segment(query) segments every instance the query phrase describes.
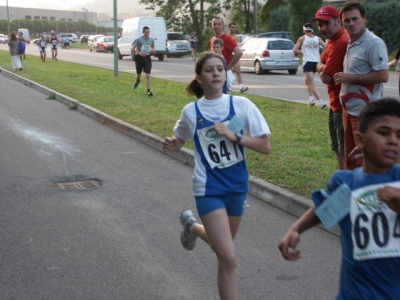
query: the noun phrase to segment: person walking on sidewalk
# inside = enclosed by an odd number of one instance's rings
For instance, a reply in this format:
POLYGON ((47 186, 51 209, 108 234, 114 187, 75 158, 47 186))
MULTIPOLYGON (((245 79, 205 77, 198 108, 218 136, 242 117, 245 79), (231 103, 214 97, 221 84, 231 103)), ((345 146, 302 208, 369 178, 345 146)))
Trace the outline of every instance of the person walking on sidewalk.
POLYGON ((222 93, 222 88, 226 79, 226 75, 223 57, 215 53, 209 52, 200 57, 195 66, 195 79, 190 82, 186 89, 190 96, 194 95, 200 99, 185 106, 180 117, 174 128, 174 136, 165 138, 163 145, 163 152, 179 151, 189 139, 193 139, 195 147, 194 155, 195 159, 195 166, 193 180, 193 191, 198 212, 203 225, 199 223, 191 210, 186 210, 181 213, 180 220, 183 227, 180 237, 183 247, 187 250, 193 250, 198 237, 205 241, 215 253, 218 261, 217 282, 220 300, 235 300, 239 299, 237 287, 237 260, 235 251, 234 240, 240 225, 244 211, 248 190, 248 175, 245 159, 244 147, 267 155, 271 148, 269 143, 270 131, 267 123, 259 109, 249 100, 244 97, 226 95, 222 93))
POLYGON ((342 105, 340 101, 340 86, 335 84, 333 77, 335 73, 343 71, 343 63, 346 52, 348 42, 350 38, 348 34, 342 26, 338 10, 334 7, 330 6, 324 6, 317 10, 315 17, 312 21, 317 21, 319 30, 325 39, 329 41, 325 50, 321 56, 320 61, 317 65, 317 70, 322 82, 327 85, 327 89, 329 96, 329 115, 328 122, 331 141, 331 149, 335 152, 338 163, 338 169, 345 169, 344 152, 344 131, 342 117, 342 105))
MULTIPOLYGON (((243 83, 243 79, 241 73, 240 64, 239 60, 233 67, 233 70, 236 74, 239 85, 240 92, 246 92, 248 89, 248 87, 244 86, 243 83)), ((238 43, 238 37, 236 33, 237 25, 234 23, 230 23, 228 29, 229 27, 229 31, 227 34, 233 38, 236 43, 238 43)), ((234 53, 231 54, 234 55, 234 53)))
POLYGON ((151 54, 155 54, 156 51, 154 41, 150 36, 150 27, 144 26, 142 32, 144 35, 134 40, 132 44, 132 51, 135 55, 136 73, 136 82, 133 87, 133 89, 137 89, 139 84, 141 80, 141 74, 143 71, 146 75, 147 91, 147 95, 150 97, 154 95, 151 91, 151 80, 150 76, 152 65, 151 54))
POLYGON ((305 23, 303 26, 304 35, 299 38, 292 51, 297 54, 301 54, 303 57, 303 71, 305 75, 305 81, 307 88, 309 96, 309 105, 314 107, 316 99, 317 101, 318 99, 320 108, 322 109, 326 107, 325 102, 321 98, 318 92, 314 82, 314 75, 317 71, 316 67, 318 62, 320 61, 320 56, 319 47, 320 45, 325 48, 326 46, 325 42, 319 37, 314 35, 312 25, 311 23, 305 23))
POLYGON ((10 54, 12 58, 12 66, 14 71, 18 70, 22 70, 22 66, 19 53, 19 41, 17 37, 15 32, 12 32, 10 35, 10 39, 8 43, 9 49, 10 54))

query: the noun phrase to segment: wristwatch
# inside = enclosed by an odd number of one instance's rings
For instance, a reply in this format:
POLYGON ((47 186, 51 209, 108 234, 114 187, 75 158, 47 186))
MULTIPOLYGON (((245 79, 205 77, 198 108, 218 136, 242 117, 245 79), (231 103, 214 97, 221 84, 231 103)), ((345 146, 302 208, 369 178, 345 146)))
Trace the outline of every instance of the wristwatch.
POLYGON ((235 132, 236 142, 237 143, 239 144, 243 136, 241 133, 239 133, 235 132))

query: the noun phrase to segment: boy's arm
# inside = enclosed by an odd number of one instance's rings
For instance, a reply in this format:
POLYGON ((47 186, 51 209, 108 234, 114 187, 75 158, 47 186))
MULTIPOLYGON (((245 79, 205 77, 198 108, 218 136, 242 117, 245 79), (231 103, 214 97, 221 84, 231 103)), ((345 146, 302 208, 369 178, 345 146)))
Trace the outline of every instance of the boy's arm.
POLYGON ((386 203, 389 207, 391 209, 398 214, 400 214, 400 189, 392 186, 385 186, 383 187, 378 189, 378 193, 377 193, 379 200, 386 203))
POLYGON ((283 257, 288 260, 297 260, 300 256, 300 251, 296 249, 296 247, 300 240, 300 234, 312 227, 320 223, 320 221, 315 212, 316 207, 312 206, 293 224, 287 232, 279 244, 279 249, 283 257))

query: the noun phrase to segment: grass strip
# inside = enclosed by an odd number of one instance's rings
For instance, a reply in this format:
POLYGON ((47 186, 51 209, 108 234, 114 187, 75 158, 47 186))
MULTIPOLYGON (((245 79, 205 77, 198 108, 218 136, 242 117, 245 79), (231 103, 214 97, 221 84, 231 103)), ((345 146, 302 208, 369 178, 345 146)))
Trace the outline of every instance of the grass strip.
MULTIPOLYGON (((172 135, 172 129, 184 106, 195 99, 189 99, 185 92, 186 83, 178 82, 152 77, 152 90, 155 96, 149 98, 146 94, 146 84, 144 79, 137 90, 131 89, 135 79, 134 74, 120 72, 118 77, 114 76, 113 70, 99 68, 67 62, 60 60, 55 63, 49 57, 47 62, 42 63, 39 57, 27 55, 27 63, 23 64, 23 71, 16 71, 22 76, 73 98, 90 106, 161 137, 172 135)), ((250 174, 278 186, 309 198, 312 190, 326 187, 326 183, 332 173, 336 170, 337 164, 334 152, 330 150, 330 142, 328 128, 328 109, 321 110, 317 107, 309 107, 305 105, 256 95, 244 94, 256 104, 265 117, 270 127, 272 135, 271 141, 272 151, 270 155, 263 155, 247 150, 248 166, 250 174)), ((0 66, 12 72, 11 58, 8 52, 0 50, 0 66)), ((193 149, 192 142, 185 144, 188 148, 193 149)))

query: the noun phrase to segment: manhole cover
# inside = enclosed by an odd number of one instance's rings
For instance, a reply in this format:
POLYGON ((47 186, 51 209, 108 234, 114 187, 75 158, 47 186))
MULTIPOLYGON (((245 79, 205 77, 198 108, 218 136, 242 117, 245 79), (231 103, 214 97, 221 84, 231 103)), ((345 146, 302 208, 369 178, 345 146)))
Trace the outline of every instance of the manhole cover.
POLYGON ((98 180, 87 180, 85 181, 63 182, 57 182, 56 184, 60 189, 67 190, 82 190, 95 188, 101 185, 101 182, 98 180))

